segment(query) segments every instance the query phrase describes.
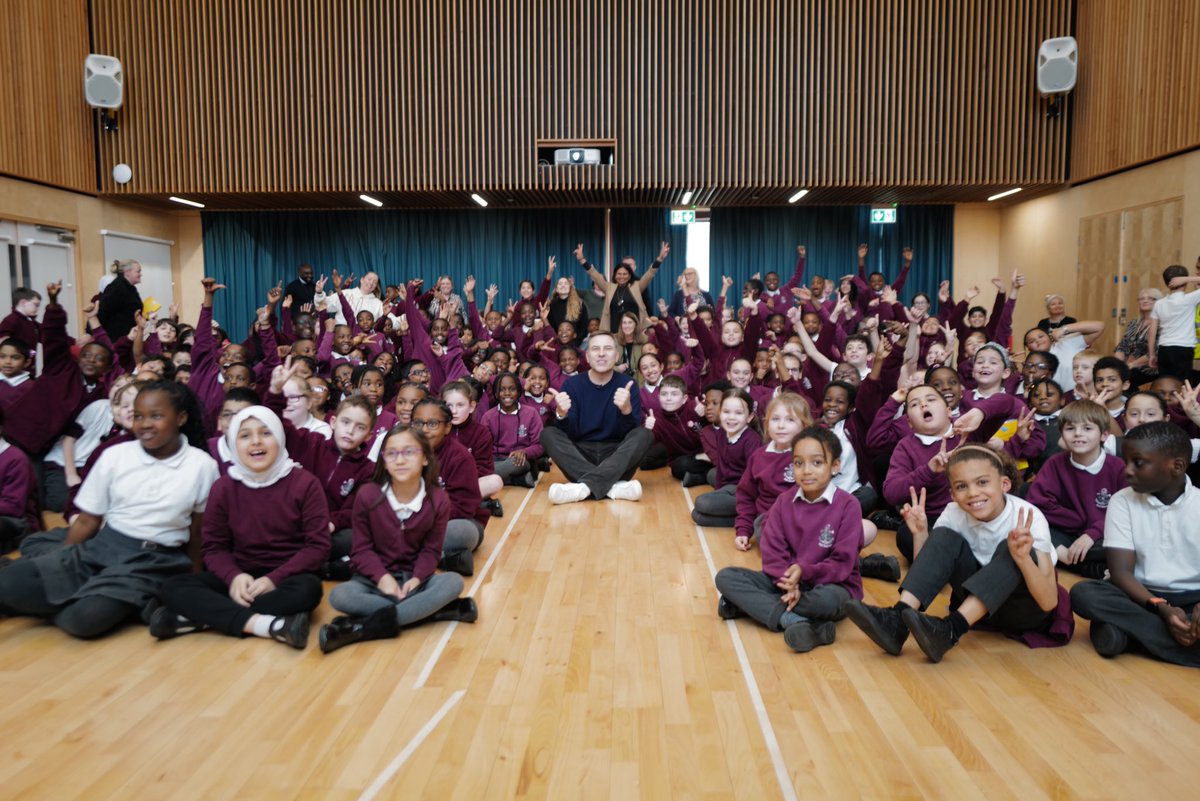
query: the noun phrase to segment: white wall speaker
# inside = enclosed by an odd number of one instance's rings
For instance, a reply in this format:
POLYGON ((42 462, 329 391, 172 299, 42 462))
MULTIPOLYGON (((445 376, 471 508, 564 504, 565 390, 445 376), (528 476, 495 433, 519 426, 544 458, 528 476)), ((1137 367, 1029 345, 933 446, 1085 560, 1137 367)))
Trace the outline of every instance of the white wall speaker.
POLYGON ((96 54, 90 54, 85 58, 84 73, 84 82, 85 98, 89 105, 95 108, 110 109, 120 108, 123 100, 123 68, 118 58, 96 54))
POLYGON ((1078 53, 1076 40, 1072 37, 1062 37, 1046 40, 1040 45, 1037 58, 1037 84, 1039 92, 1044 95, 1062 94, 1071 91, 1076 84, 1078 53))

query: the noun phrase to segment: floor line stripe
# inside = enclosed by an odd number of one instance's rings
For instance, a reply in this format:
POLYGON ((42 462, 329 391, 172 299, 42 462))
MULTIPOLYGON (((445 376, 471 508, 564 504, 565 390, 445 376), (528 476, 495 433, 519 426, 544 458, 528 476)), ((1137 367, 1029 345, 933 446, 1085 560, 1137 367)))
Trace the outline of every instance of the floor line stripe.
POLYGON ((441 721, 449 712, 465 695, 466 690, 458 690, 448 699, 438 711, 417 733, 413 738, 364 792, 359 797, 359 801, 372 801, 427 738, 441 721))

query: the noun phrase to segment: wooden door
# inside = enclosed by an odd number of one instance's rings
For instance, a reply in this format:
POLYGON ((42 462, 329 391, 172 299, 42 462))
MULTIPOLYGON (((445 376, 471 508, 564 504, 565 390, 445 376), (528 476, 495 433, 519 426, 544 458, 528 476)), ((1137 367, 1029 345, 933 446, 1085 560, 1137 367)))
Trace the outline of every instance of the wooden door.
POLYGON ((1081 320, 1103 320, 1110 330, 1116 327, 1121 256, 1122 212, 1116 211, 1080 219, 1080 226, 1076 292, 1074 298, 1067 298, 1067 310, 1070 315, 1081 320))

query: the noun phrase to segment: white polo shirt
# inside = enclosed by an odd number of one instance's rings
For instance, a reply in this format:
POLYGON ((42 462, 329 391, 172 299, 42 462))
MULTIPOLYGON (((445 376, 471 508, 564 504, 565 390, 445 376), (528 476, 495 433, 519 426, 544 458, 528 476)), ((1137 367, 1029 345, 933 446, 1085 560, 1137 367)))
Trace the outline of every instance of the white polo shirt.
MULTIPOLYGON (((76 441, 74 459, 76 468, 82 468, 100 443, 101 437, 113 427, 113 420, 110 401, 105 397, 88 404, 74 421, 82 428, 82 434, 76 441)), ((47 454, 45 460, 65 468, 66 462, 61 436, 47 454)))
POLYGON ((988 564, 999 546, 1016 526, 1018 510, 1033 510, 1033 520, 1030 528, 1033 539, 1033 549, 1051 558, 1051 565, 1057 562, 1056 551, 1051 541, 1048 524, 1042 512, 1026 501, 1009 494, 1003 511, 991 521, 983 522, 976 520, 955 503, 949 504, 934 524, 935 528, 947 527, 957 532, 967 543, 980 566, 988 564))
POLYGON ((1196 344, 1196 310, 1200 302, 1200 289, 1189 292, 1174 292, 1156 301, 1151 314, 1151 318, 1160 321, 1156 341, 1157 346, 1170 346, 1194 348, 1196 344))
POLYGON ((1187 480, 1183 494, 1168 507, 1151 494, 1133 492, 1132 488, 1124 488, 1112 496, 1106 513, 1104 547, 1131 550, 1135 553, 1134 577, 1153 592, 1179 592, 1200 590, 1200 508, 1200 491, 1187 480))
POLYGON ((168 459, 157 459, 146 453, 139 441, 115 445, 102 453, 82 485, 74 503, 81 511, 103 518, 108 525, 128 537, 150 541, 168 547, 181 546, 188 541, 192 515, 204 512, 209 491, 219 476, 218 466, 208 453, 183 443, 178 452, 168 459))

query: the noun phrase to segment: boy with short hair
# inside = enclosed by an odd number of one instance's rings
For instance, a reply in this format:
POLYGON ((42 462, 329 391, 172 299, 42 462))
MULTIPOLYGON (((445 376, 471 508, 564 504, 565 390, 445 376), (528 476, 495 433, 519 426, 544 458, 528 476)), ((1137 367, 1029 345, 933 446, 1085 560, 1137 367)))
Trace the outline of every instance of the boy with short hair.
POLYGON ((0 342, 11 337, 21 341, 28 349, 27 356, 30 360, 31 370, 36 358, 36 348, 41 339, 41 325, 36 318, 43 298, 40 293, 31 288, 20 287, 13 290, 12 295, 13 310, 0 323, 0 342))
POLYGON ((1094 401, 1080 400, 1065 407, 1059 415, 1061 438, 1067 449, 1048 458, 1041 468, 1027 495, 1027 500, 1041 510, 1049 523, 1051 540, 1055 546, 1060 566, 1090 578, 1102 578, 1106 569, 1105 552, 1101 542, 1104 536, 1105 514, 1113 495, 1127 486, 1124 461, 1105 452, 1102 444, 1109 435, 1109 411, 1094 401))
POLYGON ((1106 393, 1104 405, 1110 415, 1111 422, 1117 426, 1118 432, 1124 430, 1123 420, 1126 401, 1125 392, 1129 391, 1131 370, 1125 362, 1113 356, 1105 356, 1096 361, 1092 370, 1092 383, 1096 393, 1106 393))
POLYGON ((1200 299, 1200 275, 1190 276, 1184 266, 1176 264, 1168 267, 1163 271, 1163 279, 1170 293, 1155 302, 1151 315, 1147 337, 1151 369, 1157 368, 1160 374, 1174 376, 1184 381, 1191 376, 1194 351, 1197 344, 1196 327, 1195 322, 1200 299), (1189 285, 1194 285, 1191 292, 1184 291, 1189 285))
POLYGON ((1112 497, 1106 518, 1104 538, 1111 582, 1084 581, 1071 588, 1073 611, 1091 622, 1090 640, 1100 656, 1113 657, 1128 650, 1134 642, 1156 659, 1186 666, 1200 666, 1200 528, 1195 524, 1200 515, 1200 491, 1187 480, 1186 471, 1191 455, 1191 444, 1181 428, 1163 420, 1132 428, 1125 437, 1124 448, 1129 486, 1112 497))

